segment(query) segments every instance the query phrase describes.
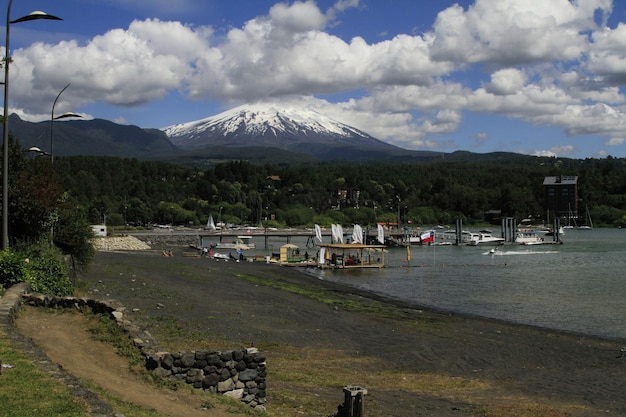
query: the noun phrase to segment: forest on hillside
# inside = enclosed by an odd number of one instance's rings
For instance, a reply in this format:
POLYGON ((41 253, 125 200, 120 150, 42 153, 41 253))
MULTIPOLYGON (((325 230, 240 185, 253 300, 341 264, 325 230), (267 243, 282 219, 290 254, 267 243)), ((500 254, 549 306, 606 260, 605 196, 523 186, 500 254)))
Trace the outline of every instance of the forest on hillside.
POLYGON ((595 224, 614 227, 626 225, 626 159, 616 158, 575 160, 524 156, 515 157, 460 161, 441 160, 417 163, 367 162, 331 162, 300 164, 275 164, 257 165, 243 161, 224 162, 204 170, 164 162, 108 157, 62 157, 54 159, 54 171, 73 203, 86 210, 90 222, 94 224, 105 222, 109 225, 147 225, 151 224, 204 225, 210 215, 217 221, 239 225, 290 226, 328 225, 332 223, 369 225, 384 221, 415 225, 450 225, 459 217, 466 224, 499 223, 499 216, 513 217, 517 219, 532 217, 537 222, 544 221, 548 211, 544 201, 543 179, 547 176, 578 176, 581 206, 588 207, 595 224))

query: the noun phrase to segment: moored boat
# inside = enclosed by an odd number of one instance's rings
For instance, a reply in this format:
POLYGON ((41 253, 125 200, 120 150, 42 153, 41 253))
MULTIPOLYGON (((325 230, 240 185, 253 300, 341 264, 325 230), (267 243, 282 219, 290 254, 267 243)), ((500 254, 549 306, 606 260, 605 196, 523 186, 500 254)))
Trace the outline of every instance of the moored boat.
POLYGON ((541 238, 537 233, 537 232, 531 229, 522 229, 518 231, 514 243, 522 245, 539 245, 544 243, 544 239, 541 238))
POLYGON ((385 267, 385 257, 384 257, 386 246, 382 245, 354 244, 334 243, 328 244, 320 243, 320 248, 318 262, 318 268, 346 269, 351 268, 381 268, 385 267))
POLYGON ((493 236, 491 232, 486 230, 476 233, 472 233, 468 242, 468 245, 472 246, 485 245, 494 245, 503 244, 505 240, 504 238, 493 236))

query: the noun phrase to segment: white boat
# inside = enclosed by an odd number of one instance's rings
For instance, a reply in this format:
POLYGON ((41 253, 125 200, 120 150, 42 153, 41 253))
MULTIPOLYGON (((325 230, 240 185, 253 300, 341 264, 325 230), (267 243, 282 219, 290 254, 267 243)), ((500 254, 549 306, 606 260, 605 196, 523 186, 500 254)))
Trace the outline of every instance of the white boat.
POLYGON ((494 236, 488 231, 481 231, 477 233, 472 233, 469 240, 467 244, 471 246, 486 245, 494 245, 503 244, 505 240, 504 238, 494 236))
MULTIPOLYGON (((558 235, 561 236, 565 235, 565 230, 563 226, 561 226, 558 231, 558 235)), ((545 234, 545 236, 554 236, 555 234, 553 230, 551 229, 549 229, 545 234)))
POLYGON ((521 229, 523 230, 518 230, 515 241, 514 243, 522 245, 540 245, 544 243, 544 241, 537 233, 537 232, 531 229, 521 229))
POLYGON ((220 241, 212 245, 217 248, 224 249, 252 249, 256 248, 255 243, 251 242, 252 236, 248 235, 239 235, 236 239, 228 242, 224 241, 220 241))
POLYGON ((212 254, 212 258, 218 260, 225 260, 227 261, 231 259, 231 258, 229 255, 217 252, 216 252, 212 254))

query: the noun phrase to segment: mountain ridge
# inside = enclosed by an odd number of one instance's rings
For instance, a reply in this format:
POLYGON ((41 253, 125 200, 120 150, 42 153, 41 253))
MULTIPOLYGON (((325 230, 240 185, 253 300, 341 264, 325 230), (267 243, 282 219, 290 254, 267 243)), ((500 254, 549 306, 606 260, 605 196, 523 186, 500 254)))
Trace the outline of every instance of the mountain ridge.
MULTIPOLYGON (((205 166, 225 161, 242 159, 255 163, 293 163, 334 160, 415 162, 439 159, 457 160, 482 160, 529 156, 511 153, 477 154, 466 151, 458 151, 450 153, 406 150, 379 140, 360 130, 314 111, 299 107, 258 104, 237 107, 207 118, 173 125, 160 129, 117 124, 104 119, 62 121, 54 123, 54 157, 75 155, 116 157, 161 160, 184 165, 205 166)), ((10 130, 25 149, 35 146, 48 153, 50 148, 50 121, 36 122, 25 121, 13 113, 10 117, 10 130)))

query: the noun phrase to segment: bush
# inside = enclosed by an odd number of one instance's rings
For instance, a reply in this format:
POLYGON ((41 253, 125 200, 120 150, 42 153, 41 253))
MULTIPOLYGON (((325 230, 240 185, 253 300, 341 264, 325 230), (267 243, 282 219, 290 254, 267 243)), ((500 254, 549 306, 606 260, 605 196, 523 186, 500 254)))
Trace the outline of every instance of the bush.
POLYGON ((28 277, 31 287, 34 292, 64 296, 73 294, 73 286, 69 276, 69 270, 62 253, 58 248, 50 246, 48 242, 43 241, 39 244, 28 247, 28 256, 29 260, 28 265, 29 272, 28 277))
POLYGON ((23 282, 28 280, 28 276, 29 268, 24 256, 11 250, 5 250, 0 252, 0 286, 7 288, 18 283, 23 282))
POLYGON ((0 252, 0 286, 7 288, 21 282, 28 282, 34 292, 63 296, 73 294, 73 286, 68 273, 68 268, 59 249, 50 247, 49 243, 44 241, 39 244, 24 246, 15 250, 10 249, 0 252))

